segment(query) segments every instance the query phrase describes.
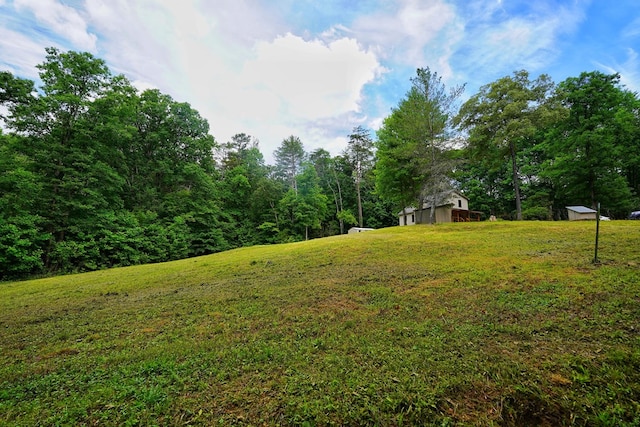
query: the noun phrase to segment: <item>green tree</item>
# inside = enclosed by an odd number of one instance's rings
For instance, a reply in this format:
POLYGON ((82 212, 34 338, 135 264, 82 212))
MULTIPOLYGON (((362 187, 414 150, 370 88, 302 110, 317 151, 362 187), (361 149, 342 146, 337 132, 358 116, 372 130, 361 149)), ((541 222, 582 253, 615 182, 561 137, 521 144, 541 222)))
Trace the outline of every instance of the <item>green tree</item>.
POLYGON ((42 218, 33 213, 42 188, 39 178, 32 170, 33 166, 29 158, 14 151, 13 146, 20 137, 8 136, 0 133, 0 280, 38 272, 43 268, 43 246, 49 237, 41 231, 42 218))
POLYGON ((293 190, 297 192, 297 183, 296 178, 302 168, 302 164, 306 158, 306 154, 301 140, 297 137, 292 135, 282 141, 281 145, 275 150, 274 155, 276 163, 276 169, 279 175, 283 177, 293 190))
POLYGON ((211 253, 228 248, 228 244, 223 231, 224 215, 222 210, 213 154, 216 144, 215 140, 209 133, 209 123, 188 104, 174 101, 171 97, 156 90, 142 92, 138 125, 137 151, 131 170, 138 173, 134 181, 138 184, 131 189, 135 193, 137 188, 141 188, 145 197, 133 205, 158 212, 160 219, 166 223, 175 223, 177 218, 181 218, 189 229, 189 256, 211 253))
POLYGON ((323 194, 331 196, 335 209, 335 219, 338 225, 339 233, 343 235, 345 222, 351 225, 356 225, 357 219, 352 221, 353 215, 349 210, 345 210, 343 199, 343 187, 344 175, 341 179, 341 170, 339 170, 339 158, 332 158, 329 152, 325 149, 319 148, 312 152, 309 157, 309 161, 314 165, 323 194))
POLYGON ((258 147, 258 141, 249 135, 241 133, 233 136, 229 142, 222 144, 219 150, 220 189, 224 213, 227 218, 226 229, 229 236, 228 240, 243 246, 262 243, 272 243, 277 232, 278 218, 274 210, 284 191, 282 187, 270 177, 271 169, 265 165, 264 158, 258 147))
MULTIPOLYGON (((632 192, 636 197, 640 195, 640 99, 636 93, 624 90, 622 104, 626 108, 621 108, 616 115, 615 120, 617 124, 616 129, 617 134, 616 139, 623 147, 623 170, 629 186, 632 192)), ((636 207, 640 207, 640 201, 636 200, 636 207)))
MULTIPOLYGON (((376 190, 381 197, 393 202, 397 208, 416 202, 421 208, 428 199, 434 200, 432 205, 436 205, 438 196, 449 187, 453 163, 446 153, 451 147, 451 120, 456 103, 463 90, 462 86, 447 91, 439 76, 428 69, 417 69, 417 76, 412 79, 412 87, 406 96, 385 120, 378 133, 376 173, 376 190)), ((434 210, 431 208, 430 221, 434 221, 434 210)), ((424 220, 419 216, 419 223, 424 220)))
POLYGON ((232 169, 236 166, 241 165, 246 163, 252 151, 258 149, 259 141, 247 134, 243 133, 233 135, 231 140, 220 145, 217 150, 221 165, 220 166, 223 172, 232 169))
POLYGON ((279 180, 273 177, 274 173, 269 167, 267 176, 257 182, 252 197, 252 216, 257 227, 258 243, 275 243, 279 242, 279 236, 285 221, 282 220, 280 212, 280 201, 286 192, 286 185, 279 180))
POLYGON ((327 204, 329 199, 322 193, 317 174, 314 167, 309 163, 305 163, 301 172, 297 177, 297 191, 291 187, 280 202, 280 208, 284 215, 289 221, 288 227, 294 237, 303 237, 307 241, 310 236, 310 231, 321 229, 323 220, 324 220, 328 210, 327 204))
MULTIPOLYGON (((14 111, 20 107, 27 108, 34 99, 33 93, 35 92, 34 82, 30 80, 16 77, 9 72, 5 71, 0 71, 0 106, 4 106, 8 111, 14 111)), ((4 120, 7 119, 0 110, 0 120, 4 120)))
POLYGON ((0 207, 0 225, 6 237, 0 244, 7 254, 17 254, 23 261, 17 272, 34 272, 41 268, 38 259, 44 260, 43 266, 51 271, 73 271, 172 259, 216 251, 229 247, 225 237, 213 151, 216 145, 206 121, 186 103, 180 103, 155 90, 138 93, 123 76, 113 76, 103 62, 88 53, 64 52, 49 47, 45 62, 38 66, 42 83, 38 93, 33 95, 33 84, 4 73, 0 76, 0 103, 9 110, 4 121, 14 136, 2 139, 3 186, 9 190, 2 194, 4 208, 0 207))
POLYGON ((208 122, 195 110, 189 104, 176 102, 171 97, 156 90, 147 90, 140 95, 135 116, 135 134, 127 158, 128 165, 127 190, 127 207, 162 211, 162 202, 167 195, 173 192, 182 190, 185 185, 189 185, 181 174, 186 164, 197 164, 205 173, 215 174, 214 166, 213 149, 217 146, 214 138, 208 134, 209 130, 208 122))
POLYGON ((491 170, 499 170, 504 159, 509 161, 515 202, 516 218, 522 220, 522 201, 520 168, 518 157, 521 150, 532 145, 533 139, 546 116, 544 109, 554 85, 548 76, 542 75, 532 82, 527 71, 522 70, 484 86, 463 105, 455 121, 462 128, 469 132, 468 141, 469 151, 474 161, 486 162, 491 170))
POLYGON ((510 200, 513 200, 513 186, 509 178, 509 167, 506 162, 491 164, 473 159, 468 153, 468 149, 464 148, 454 153, 460 161, 457 166, 453 176, 457 186, 469 199, 469 204, 474 206, 474 210, 479 210, 487 215, 494 215, 498 216, 511 214, 510 200))
POLYGON ((348 146, 345 154, 349 160, 353 168, 353 178, 356 191, 357 203, 358 223, 360 227, 363 227, 363 216, 362 195, 361 193, 363 180, 365 176, 371 169, 373 165, 373 143, 369 131, 361 126, 358 126, 354 128, 349 136, 348 146))
POLYGON ((624 175, 626 157, 632 152, 627 145, 630 141, 628 132, 638 124, 633 110, 635 106, 634 96, 630 95, 619 85, 619 74, 606 75, 600 72, 586 72, 577 77, 568 78, 558 85, 557 96, 567 110, 566 116, 557 122, 549 134, 546 146, 549 159, 546 164, 545 175, 553 182, 557 200, 563 204, 585 204, 595 208, 599 201, 608 211, 617 216, 625 216, 635 203, 628 183, 624 175))
POLYGON ((56 261, 49 257, 56 245, 69 239, 82 238, 88 239, 95 222, 93 216, 121 206, 118 187, 123 184, 116 171, 109 165, 109 161, 91 127, 90 111, 96 99, 100 98, 110 84, 111 75, 104 62, 87 53, 61 52, 54 48, 48 48, 45 62, 38 66, 42 83, 41 94, 28 104, 27 108, 18 105, 11 112, 9 126, 26 136, 21 150, 32 159, 43 186, 36 214, 43 218, 44 231, 52 237, 45 255, 47 267, 55 268, 56 261))

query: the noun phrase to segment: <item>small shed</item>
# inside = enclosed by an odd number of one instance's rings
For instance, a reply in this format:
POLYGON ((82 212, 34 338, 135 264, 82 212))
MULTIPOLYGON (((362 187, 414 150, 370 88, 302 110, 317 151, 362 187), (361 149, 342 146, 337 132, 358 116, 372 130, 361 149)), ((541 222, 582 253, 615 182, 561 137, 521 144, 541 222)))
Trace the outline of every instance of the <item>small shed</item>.
POLYGON ((366 231, 371 231, 375 229, 373 228, 356 227, 352 227, 348 230, 348 234, 351 234, 358 233, 366 231))
POLYGON ((568 206, 566 207, 568 214, 568 219, 572 221, 577 220, 596 220, 597 211, 593 209, 587 207, 581 206, 568 206))

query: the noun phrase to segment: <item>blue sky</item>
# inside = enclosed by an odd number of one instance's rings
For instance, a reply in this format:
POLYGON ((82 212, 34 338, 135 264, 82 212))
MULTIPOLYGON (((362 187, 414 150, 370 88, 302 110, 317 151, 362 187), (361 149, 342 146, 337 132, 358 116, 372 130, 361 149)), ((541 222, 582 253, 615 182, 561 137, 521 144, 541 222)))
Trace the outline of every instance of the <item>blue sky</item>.
POLYGON ((139 89, 156 88, 197 109, 210 123, 212 135, 220 142, 227 142, 233 134, 243 132, 256 137, 268 163, 281 141, 292 134, 300 137, 308 151, 323 147, 336 156, 345 147, 348 133, 359 124, 374 130, 404 96, 417 67, 428 67, 437 72, 448 86, 466 84, 465 98, 475 94, 480 86, 525 68, 534 78, 545 72, 558 82, 586 71, 618 72, 626 88, 640 92, 640 1, 634 0, 335 0, 0 0, 0 69, 37 81, 37 65, 43 61, 47 45, 66 50, 87 51, 105 60, 113 73, 126 75, 139 89))

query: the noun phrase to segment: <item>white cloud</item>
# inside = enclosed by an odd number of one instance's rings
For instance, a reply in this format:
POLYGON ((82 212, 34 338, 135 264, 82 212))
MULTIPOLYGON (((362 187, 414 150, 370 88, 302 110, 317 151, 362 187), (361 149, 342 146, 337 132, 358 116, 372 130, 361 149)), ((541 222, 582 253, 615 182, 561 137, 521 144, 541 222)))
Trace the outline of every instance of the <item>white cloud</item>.
POLYGON ((282 11, 285 3, 260 0, 217 0, 213 2, 200 2, 200 13, 210 21, 222 43, 236 47, 251 48, 258 40, 270 40, 291 30, 290 25, 283 20, 282 11))
POLYGON ((627 50, 628 55, 627 62, 623 63, 620 69, 621 81, 627 88, 635 92, 640 92, 640 63, 638 55, 638 52, 631 48, 627 50))
POLYGON ((453 6, 442 0, 421 1, 417 0, 400 0, 396 9, 391 11, 386 10, 359 18, 353 24, 351 29, 357 36, 359 40, 377 47, 376 53, 386 60, 416 67, 423 67, 432 63, 439 63, 444 69, 440 73, 449 73, 447 56, 450 51, 450 46, 456 42, 461 29, 453 6))
POLYGON ((38 79, 38 71, 35 66, 44 61, 46 55, 42 44, 23 34, 11 30, 3 26, 0 26, 0 62, 7 71, 22 77, 34 80, 38 79))
MULTIPOLYGON (((188 102, 210 121, 212 134, 222 143, 236 133, 245 132, 259 138, 267 160, 283 139, 292 134, 299 136, 309 150, 323 146, 336 155, 346 144, 345 136, 355 125, 364 123, 376 127, 391 108, 385 96, 402 96, 416 67, 428 66, 447 80, 465 81, 450 64, 462 37, 478 38, 465 46, 471 49, 466 61, 475 68, 492 65, 508 54, 520 61, 530 47, 546 49, 553 37, 544 34, 549 31, 555 34, 559 18, 548 22, 541 18, 531 22, 514 20, 495 21, 500 5, 482 2, 473 18, 481 21, 465 32, 462 12, 468 13, 477 3, 456 7, 446 0, 400 0, 380 3, 381 7, 350 22, 325 21, 327 26, 312 34, 302 22, 296 34, 294 22, 286 23, 284 11, 293 7, 259 0, 218 0, 214 3, 194 0, 85 0, 75 10, 58 0, 14 0, 17 8, 34 14, 39 23, 72 43, 72 50, 88 46, 107 62, 112 71, 126 74, 138 89, 157 88, 178 100, 188 102), (371 85, 386 92, 373 95, 371 85), (475 57, 475 49, 491 46, 475 57), (391 86, 377 85, 383 80, 391 86)), ((321 23, 327 16, 308 16, 301 5, 298 16, 321 23)))
MULTIPOLYGON (((260 139, 262 151, 269 163, 272 154, 284 138, 292 134, 301 138, 308 151, 322 147, 337 155, 346 142, 332 134, 341 132, 330 125, 342 121, 341 117, 360 113, 363 87, 375 79, 383 71, 374 54, 364 50, 354 39, 344 38, 326 41, 318 39, 306 40, 290 33, 270 41, 258 42, 245 61, 240 72, 221 81, 211 81, 204 91, 211 96, 209 104, 204 100, 204 110, 211 119, 212 131, 222 143, 238 132, 246 132, 260 139)), ((343 133, 350 131, 352 126, 347 126, 343 133)))
POLYGON ((640 36, 640 17, 636 18, 624 28, 622 32, 622 36, 625 38, 635 38, 639 36, 640 36))
POLYGON ((524 13, 510 14, 505 11, 502 5, 493 1, 476 2, 473 8, 464 11, 465 27, 463 41, 458 46, 455 68, 466 71, 462 79, 475 85, 488 83, 488 79, 478 83, 478 76, 487 79, 509 74, 514 70, 525 69, 533 72, 544 71, 547 66, 555 61, 562 52, 561 36, 573 33, 584 18, 583 4, 575 3, 561 6, 549 4, 545 2, 526 4, 531 8, 524 13))
POLYGON ((104 58, 115 73, 125 73, 140 90, 155 87, 181 101, 188 102, 210 121, 212 134, 222 143, 238 132, 247 132, 260 139, 263 152, 267 159, 283 139, 292 134, 299 135, 309 150, 322 146, 337 154, 347 141, 343 136, 366 118, 363 108, 363 88, 387 71, 379 62, 382 55, 415 66, 425 66, 424 58, 429 57, 442 69, 448 67, 446 48, 426 50, 427 44, 446 34, 455 17, 452 8, 440 0, 432 1, 404 0, 391 9, 391 18, 380 13, 356 21, 351 29, 328 23, 326 34, 301 37, 294 34, 278 13, 280 9, 258 0, 221 0, 212 5, 191 0, 176 2, 172 0, 85 0, 83 8, 62 14, 68 7, 51 0, 17 0, 23 10, 27 8, 54 31, 72 39, 68 29, 62 29, 63 17, 67 15, 67 25, 77 20, 76 49, 84 34, 90 36, 87 27, 100 36, 98 41, 90 37, 84 43, 92 42, 98 56, 104 58))
POLYGON ((410 84, 409 78, 414 75, 416 68, 428 67, 439 74, 446 83, 457 84, 459 80, 451 66, 451 57, 463 33, 463 24, 454 5, 445 0, 400 0, 393 2, 381 2, 379 8, 372 13, 360 16, 350 24, 336 24, 327 32, 327 36, 336 37, 341 33, 357 39, 369 52, 373 52, 381 63, 381 69, 385 77, 376 81, 377 87, 382 93, 375 94, 369 93, 366 110, 370 117, 360 117, 361 123, 352 123, 352 125, 363 124, 373 129, 377 129, 393 104, 404 95, 410 84), (395 88, 395 93, 390 92, 390 88, 395 88))
POLYGON ((323 117, 334 116, 350 111, 358 111, 362 88, 366 84, 374 80, 381 70, 374 53, 363 51, 354 39, 343 38, 327 43, 318 39, 307 41, 290 33, 269 43, 261 42, 257 45, 255 58, 245 64, 241 79, 267 98, 271 98, 269 104, 273 105, 273 95, 280 99, 287 114, 297 119, 312 120, 323 117))
POLYGON ((622 63, 614 62, 613 66, 600 63, 595 64, 606 72, 611 74, 620 73, 620 83, 624 85, 628 89, 634 92, 640 92, 640 61, 638 53, 633 48, 628 48, 626 52, 627 54, 626 60, 622 63))
POLYGON ((55 0, 15 0, 14 5, 18 11, 26 9, 33 13, 37 21, 48 28, 52 30, 58 35, 66 39, 73 44, 74 48, 91 52, 95 52, 96 46, 97 36, 87 31, 87 24, 85 20, 76 9, 60 3, 55 0))
POLYGON ((212 133, 220 143, 229 140, 235 133, 244 132, 260 139, 262 150, 268 160, 282 140, 292 134, 299 136, 310 150, 324 144, 331 145, 330 130, 320 130, 312 122, 359 111, 363 86, 374 80, 383 70, 373 52, 364 48, 353 38, 339 37, 305 39, 285 31, 277 34, 284 26, 272 7, 265 7, 263 2, 220 0, 214 7, 193 1, 145 0, 134 2, 123 0, 86 0, 86 9, 90 24, 100 33, 99 47, 113 71, 126 74, 138 88, 157 87, 177 100, 188 102, 210 121, 212 133))
MULTIPOLYGON (((323 146, 337 155, 346 143, 346 135, 358 123, 376 128, 392 106, 404 95, 415 68, 428 66, 442 76, 447 85, 476 80, 485 85, 497 73, 503 75, 522 68, 540 72, 560 54, 559 37, 570 32, 584 16, 585 2, 567 2, 562 7, 547 1, 511 3, 488 0, 411 0, 377 1, 348 7, 341 17, 339 7, 318 8, 305 2, 250 0, 218 0, 211 2, 196 0, 13 0, 25 22, 47 31, 24 36, 15 32, 20 26, 0 27, 0 57, 11 57, 11 66, 25 77, 35 73, 34 65, 42 61, 45 46, 56 45, 55 40, 73 45, 59 47, 92 51, 107 62, 113 72, 126 74, 138 89, 157 88, 180 101, 188 102, 210 121, 212 134, 221 142, 229 140, 234 133, 245 132, 258 138, 267 161, 283 139, 292 134, 300 136, 308 151, 323 146), (527 9, 508 12, 507 7, 527 9), (43 42, 51 34, 55 41, 43 42)), ((637 81, 637 58, 630 54, 619 70, 628 81, 637 81)))
MULTIPOLYGON (((215 13, 204 8, 210 6, 193 1, 176 2, 171 0, 139 0, 135 2, 124 0, 86 0, 86 10, 92 26, 99 32, 101 56, 105 58, 113 71, 127 75, 138 89, 157 88, 181 102, 188 102, 208 120, 211 126, 211 133, 221 142, 226 142, 234 133, 245 132, 263 140, 259 122, 261 109, 268 113, 272 123, 279 118, 272 114, 274 94, 258 93, 240 79, 243 63, 250 58, 250 46, 245 46, 248 40, 226 31, 230 28, 240 32, 242 25, 233 25, 243 18, 234 14, 247 2, 234 2, 223 0, 216 3, 215 13)), ((250 34, 249 22, 245 22, 246 31, 243 35, 250 34)), ((269 27, 268 22, 256 27, 269 27)), ((257 7, 252 13, 261 13, 257 7)))
POLYGON ((99 46, 100 56, 106 60, 113 72, 126 74, 132 81, 138 82, 137 88, 157 87, 164 92, 179 95, 173 87, 173 81, 180 81, 179 74, 176 70, 178 64, 172 57, 171 47, 172 19, 163 8, 155 6, 156 2, 145 0, 131 2, 124 0, 85 0, 85 10, 90 24, 100 35, 99 46))

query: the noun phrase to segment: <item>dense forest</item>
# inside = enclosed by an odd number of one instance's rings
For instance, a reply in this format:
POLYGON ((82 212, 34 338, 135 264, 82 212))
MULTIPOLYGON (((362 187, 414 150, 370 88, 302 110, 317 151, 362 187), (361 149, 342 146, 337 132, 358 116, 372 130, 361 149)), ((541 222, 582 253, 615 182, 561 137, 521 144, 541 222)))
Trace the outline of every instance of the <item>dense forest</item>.
POLYGON ((602 205, 603 213, 621 219, 640 204, 640 102, 637 95, 622 87, 619 76, 587 71, 557 84, 544 74, 533 80, 525 70, 486 85, 462 104, 463 87, 446 88, 437 74, 427 69, 418 69, 410 88, 376 133, 354 125, 344 151, 335 157, 322 148, 308 153, 299 137, 286 135, 274 153, 275 165, 266 165, 257 138, 240 132, 224 143, 215 140, 206 120, 188 104, 155 90, 138 91, 123 75, 113 75, 104 61, 89 54, 48 48, 46 60, 38 66, 41 84, 0 71, 0 280, 37 275, 83 271, 185 258, 243 246, 295 241, 344 233, 350 226, 381 227, 397 224, 396 214, 403 206, 417 206, 455 187, 468 195, 472 209, 507 219, 562 219, 564 205, 602 205))

